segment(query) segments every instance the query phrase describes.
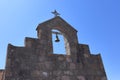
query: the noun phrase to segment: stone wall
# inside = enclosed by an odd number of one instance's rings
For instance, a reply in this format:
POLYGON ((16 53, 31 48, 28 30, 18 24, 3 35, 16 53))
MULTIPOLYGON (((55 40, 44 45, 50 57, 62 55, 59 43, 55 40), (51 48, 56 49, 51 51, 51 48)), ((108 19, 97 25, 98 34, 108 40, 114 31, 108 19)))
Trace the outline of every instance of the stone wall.
MULTIPOLYGON (((79 57, 80 59, 80 61, 78 63, 77 61, 75 62, 73 61, 70 55, 53 54, 41 55, 36 52, 37 48, 28 47, 17 47, 9 44, 8 49, 7 63, 6 70, 6 76, 5 80, 49 80, 47 79, 52 80, 107 80, 106 77, 104 69, 102 63, 100 55, 91 55, 90 53, 79 57), (103 78, 105 79, 102 79, 103 78)), ((82 54, 84 54, 88 51, 89 53, 89 50, 88 45, 79 44, 85 49, 81 49, 82 52, 85 52, 82 54)), ((36 42, 36 39, 35 40, 36 42)))
POLYGON ((93 55, 90 53, 89 46, 85 44, 79 44, 78 42, 77 35, 77 31, 73 28, 67 23, 62 19, 60 17, 56 17, 52 19, 38 25, 37 30, 37 32, 38 38, 32 38, 26 37, 25 40, 25 46, 23 47, 14 46, 10 44, 8 46, 7 54, 7 58, 5 72, 5 79, 3 80, 107 80, 106 77, 105 71, 103 65, 100 54, 96 55, 93 55), (65 39, 65 43, 66 53, 65 55, 57 54, 53 54, 52 35, 52 29, 56 29, 60 31, 64 37, 65 39))
POLYGON ((4 70, 0 70, 0 80, 3 80, 3 76, 4 70))
POLYGON ((75 59, 77 55, 76 54, 78 50, 78 43, 77 34, 77 30, 75 29, 65 21, 61 18, 58 16, 56 17, 51 19, 45 22, 38 25, 36 31, 37 29, 37 33, 38 37, 42 43, 43 46, 46 46, 47 50, 46 50, 47 52, 46 53, 54 54, 53 53, 52 38, 52 30, 55 29, 59 31, 60 31, 63 36, 65 40, 66 55, 71 55, 73 60, 77 60, 75 59))

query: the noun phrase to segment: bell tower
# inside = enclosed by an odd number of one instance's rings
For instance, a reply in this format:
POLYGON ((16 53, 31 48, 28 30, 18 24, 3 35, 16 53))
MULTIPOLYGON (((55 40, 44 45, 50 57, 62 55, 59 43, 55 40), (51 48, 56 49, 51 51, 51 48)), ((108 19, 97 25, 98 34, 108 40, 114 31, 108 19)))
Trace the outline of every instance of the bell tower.
POLYGON ((39 24, 36 30, 37 30, 38 37, 42 42, 43 40, 43 46, 44 44, 47 48, 47 53, 45 54, 53 54, 53 50, 52 39, 52 33, 58 34, 54 32, 51 31, 54 29, 59 31, 62 32, 57 35, 57 38, 59 34, 62 34, 64 37, 66 51, 66 55, 71 55, 71 56, 73 59, 73 60, 77 60, 73 58, 75 58, 76 57, 78 49, 78 43, 77 34, 77 30, 76 30, 70 25, 61 18, 62 17, 56 16, 56 17, 43 23, 39 24))
POLYGON ((58 15, 57 11, 54 11, 55 17, 51 19, 39 24, 36 29, 38 38, 34 38, 26 37, 25 40, 25 46, 21 47, 19 46, 15 46, 11 44, 8 45, 7 54, 6 65, 4 72, 2 80, 107 80, 106 74, 104 68, 100 54, 95 55, 90 53, 90 50, 88 45, 86 44, 80 44, 78 41, 77 34, 77 30, 75 29, 58 15), (59 35, 63 35, 65 44, 66 54, 67 55, 61 54, 55 54, 53 53, 53 49, 52 34, 56 34, 56 40, 54 41, 58 42, 60 41, 59 36, 59 35), (59 31, 60 32, 52 31, 55 30, 59 31))

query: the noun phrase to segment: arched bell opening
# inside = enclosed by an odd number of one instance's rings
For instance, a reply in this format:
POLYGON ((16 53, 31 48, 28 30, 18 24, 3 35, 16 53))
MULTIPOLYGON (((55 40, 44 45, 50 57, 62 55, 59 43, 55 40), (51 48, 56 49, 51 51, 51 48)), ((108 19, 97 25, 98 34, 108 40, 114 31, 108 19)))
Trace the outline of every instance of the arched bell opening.
POLYGON ((67 54, 68 50, 69 49, 67 49, 69 45, 67 42, 67 40, 63 33, 58 30, 54 29, 52 29, 52 38, 53 52, 55 54, 62 54, 69 55, 67 54))

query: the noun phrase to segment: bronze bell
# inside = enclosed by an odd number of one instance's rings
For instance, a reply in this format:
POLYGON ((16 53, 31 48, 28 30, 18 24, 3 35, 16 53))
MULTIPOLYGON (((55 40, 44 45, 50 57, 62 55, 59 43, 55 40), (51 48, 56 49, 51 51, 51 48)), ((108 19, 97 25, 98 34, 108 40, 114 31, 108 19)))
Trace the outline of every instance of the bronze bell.
POLYGON ((59 42, 60 41, 58 37, 58 34, 56 34, 56 37, 55 42, 59 42))

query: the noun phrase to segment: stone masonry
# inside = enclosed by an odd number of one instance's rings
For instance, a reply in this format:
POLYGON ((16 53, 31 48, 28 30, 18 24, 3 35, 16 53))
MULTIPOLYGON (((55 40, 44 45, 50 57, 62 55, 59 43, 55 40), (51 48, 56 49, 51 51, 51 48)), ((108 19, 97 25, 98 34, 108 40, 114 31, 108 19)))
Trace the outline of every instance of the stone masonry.
POLYGON ((4 70, 0 70, 0 80, 4 80, 3 79, 4 70))
POLYGON ((77 30, 76 30, 59 16, 57 16, 53 18, 38 25, 38 26, 36 29, 38 38, 32 38, 26 37, 25 40, 25 45, 24 47, 20 47, 12 45, 13 44, 8 44, 7 55, 6 66, 4 71, 2 70, 0 70, 0 80, 107 80, 106 74, 104 68, 100 54, 96 55, 91 54, 89 48, 89 46, 85 44, 79 44, 78 41, 77 34, 77 30), (54 54, 53 51, 52 34, 52 30, 54 29, 59 30, 62 34, 64 37, 66 53, 65 55, 63 54, 54 54))

